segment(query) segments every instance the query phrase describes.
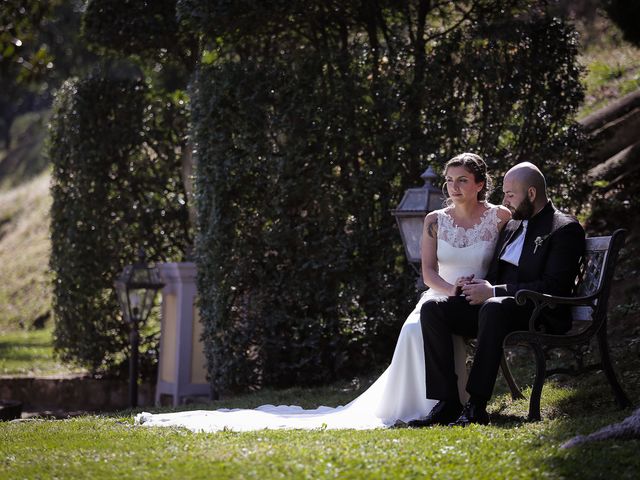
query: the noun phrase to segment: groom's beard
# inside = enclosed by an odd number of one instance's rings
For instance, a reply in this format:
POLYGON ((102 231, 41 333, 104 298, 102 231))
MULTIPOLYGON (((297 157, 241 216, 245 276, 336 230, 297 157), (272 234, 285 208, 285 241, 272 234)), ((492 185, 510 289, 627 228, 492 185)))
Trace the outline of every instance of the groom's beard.
POLYGON ((513 210, 512 215, 513 220, 526 220, 532 217, 535 210, 534 204, 530 201, 528 197, 525 197, 521 203, 513 210))

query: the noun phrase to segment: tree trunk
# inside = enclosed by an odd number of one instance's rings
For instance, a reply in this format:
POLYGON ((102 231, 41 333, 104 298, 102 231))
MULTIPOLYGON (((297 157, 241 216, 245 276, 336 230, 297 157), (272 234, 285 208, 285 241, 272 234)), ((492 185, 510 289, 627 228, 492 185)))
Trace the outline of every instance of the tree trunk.
POLYGON ((640 107, 640 89, 639 89, 615 101, 603 108, 578 121, 587 133, 591 133, 612 121, 636 108, 640 107))
POLYGON ((588 177, 591 181, 602 180, 608 181, 609 183, 606 189, 613 187, 620 181, 633 175, 636 176, 640 168, 640 139, 639 141, 621 151, 606 161, 596 166, 589 170, 588 177))
POLYGON ((13 122, 14 118, 12 115, 8 115, 3 118, 3 120, 0 124, 0 137, 4 143, 4 148, 7 152, 10 148, 12 139, 11 136, 11 129, 13 122))
POLYGON ((610 158, 626 148, 640 140, 640 106, 611 121, 599 129, 593 131, 590 135, 591 139, 589 152, 587 158, 590 165, 594 166, 610 158))
POLYGON ((183 184, 185 189, 187 205, 189 213, 189 222, 193 232, 195 232, 197 225, 197 216, 193 188, 193 172, 194 168, 193 147, 191 141, 187 141, 183 148, 182 157, 182 166, 181 171, 183 184))

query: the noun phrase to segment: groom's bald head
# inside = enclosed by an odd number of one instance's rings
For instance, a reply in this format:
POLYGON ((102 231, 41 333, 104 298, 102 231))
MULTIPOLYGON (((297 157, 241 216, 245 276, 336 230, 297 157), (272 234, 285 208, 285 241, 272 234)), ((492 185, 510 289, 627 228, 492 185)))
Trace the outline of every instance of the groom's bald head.
POLYGON ((529 162, 523 162, 513 167, 504 175, 503 186, 504 197, 503 204, 510 209, 515 219, 526 219, 531 217, 545 206, 548 201, 546 189, 546 182, 543 174, 535 165, 529 162))
POLYGON ((544 176, 537 166, 529 162, 523 162, 511 168, 505 175, 505 182, 508 178, 526 189, 533 186, 536 190, 538 195, 544 195, 546 200, 546 182, 544 176))

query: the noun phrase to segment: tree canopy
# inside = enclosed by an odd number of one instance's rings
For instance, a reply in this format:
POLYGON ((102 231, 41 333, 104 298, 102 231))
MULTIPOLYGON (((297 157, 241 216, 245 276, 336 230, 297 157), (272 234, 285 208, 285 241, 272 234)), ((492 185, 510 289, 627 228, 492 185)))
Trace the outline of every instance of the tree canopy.
POLYGON ((65 2, 58 0, 46 1, 20 0, 4 0, 0 12, 0 138, 7 149, 11 144, 11 127, 15 118, 22 113, 49 108, 52 100, 53 93, 67 77, 73 74, 79 74, 91 62, 91 56, 78 39, 80 16, 83 1, 77 0, 65 2))

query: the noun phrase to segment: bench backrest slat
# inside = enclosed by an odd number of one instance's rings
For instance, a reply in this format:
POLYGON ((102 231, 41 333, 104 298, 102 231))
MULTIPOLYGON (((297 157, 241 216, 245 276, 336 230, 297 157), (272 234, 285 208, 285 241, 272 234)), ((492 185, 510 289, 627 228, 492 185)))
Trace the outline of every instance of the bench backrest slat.
MULTIPOLYGON (((612 236, 603 236, 601 237, 591 237, 586 239, 585 252, 581 262, 578 276, 576 280, 575 296, 588 296, 594 294, 600 287, 604 279, 606 259, 612 236)), ((574 320, 591 321, 593 314, 593 308, 584 306, 572 308, 572 315, 574 320)))

